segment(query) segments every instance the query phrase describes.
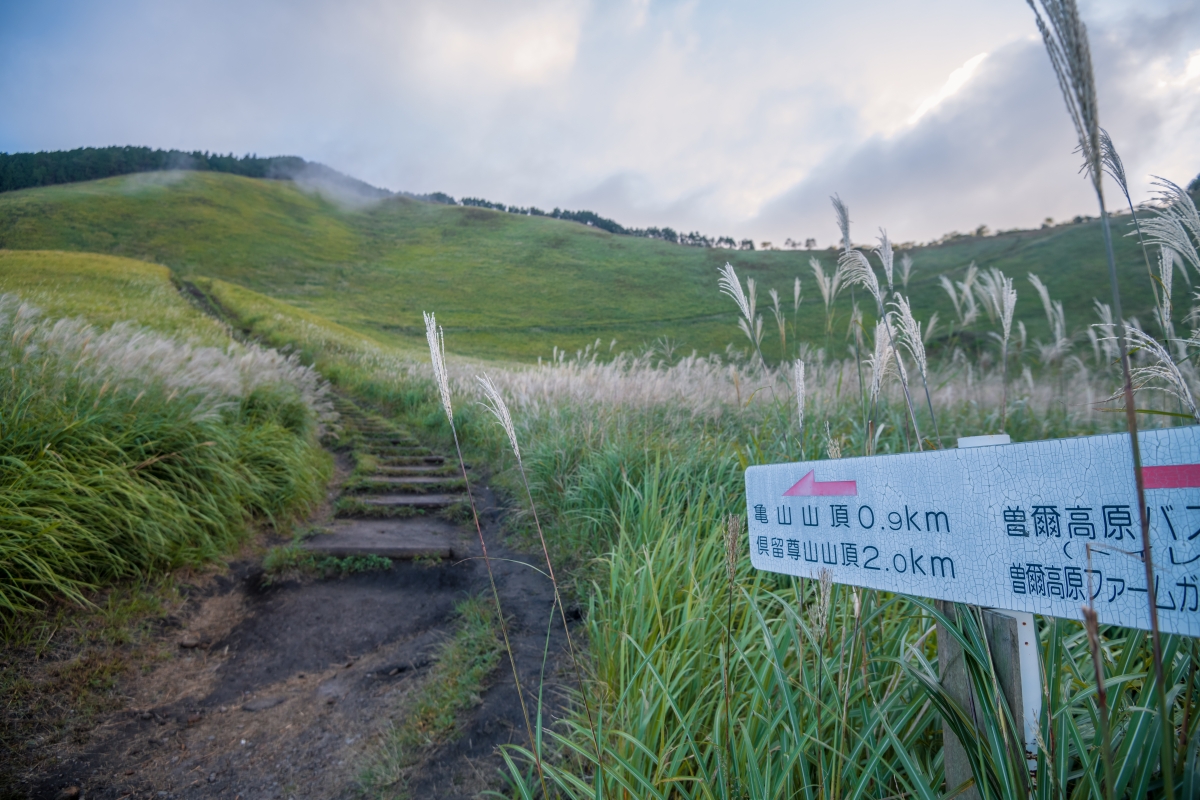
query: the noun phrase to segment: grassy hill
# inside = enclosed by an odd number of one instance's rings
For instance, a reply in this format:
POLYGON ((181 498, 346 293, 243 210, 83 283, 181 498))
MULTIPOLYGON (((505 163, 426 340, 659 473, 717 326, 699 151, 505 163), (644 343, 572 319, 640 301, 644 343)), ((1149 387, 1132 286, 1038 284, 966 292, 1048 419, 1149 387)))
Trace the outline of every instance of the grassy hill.
POLYGON ((0 251, 0 294, 12 293, 41 310, 50 318, 79 317, 103 329, 117 322, 132 321, 145 328, 201 344, 224 347, 230 342, 227 330, 184 299, 171 281, 169 270, 161 266, 131 259, 102 255, 56 251, 0 251))
MULTIPOLYGON (((778 287, 790 312, 792 279, 799 274, 806 290, 799 325, 801 337, 820 342, 825 318, 807 260, 816 254, 828 269, 836 262, 833 251, 732 251, 679 246, 660 241, 615 235, 570 222, 395 197, 358 210, 346 209, 288 183, 213 173, 151 173, 0 194, 0 248, 74 251, 116 255, 165 265, 181 277, 208 277, 234 283, 284 301, 381 340, 406 346, 421 343, 421 310, 437 311, 452 349, 468 355, 529 359, 548 355, 554 345, 572 351, 598 339, 628 350, 666 336, 682 351, 722 351, 731 340, 742 346, 732 303, 716 291, 717 269, 729 260, 742 276, 757 279, 767 330, 763 348, 770 359, 779 353, 765 290, 778 287)), ((1040 305, 1024 274, 1037 272, 1064 304, 1071 329, 1093 322, 1092 297, 1109 297, 1098 222, 987 237, 969 237, 913 251, 915 266, 910 291, 918 317, 939 310, 944 321, 952 316, 951 305, 936 281, 941 272, 960 273, 971 260, 1016 277, 1021 297, 1017 314, 1035 336, 1046 329, 1040 305)), ((1135 240, 1118 238, 1118 258, 1127 312, 1147 318, 1152 298, 1143 260, 1135 240)))

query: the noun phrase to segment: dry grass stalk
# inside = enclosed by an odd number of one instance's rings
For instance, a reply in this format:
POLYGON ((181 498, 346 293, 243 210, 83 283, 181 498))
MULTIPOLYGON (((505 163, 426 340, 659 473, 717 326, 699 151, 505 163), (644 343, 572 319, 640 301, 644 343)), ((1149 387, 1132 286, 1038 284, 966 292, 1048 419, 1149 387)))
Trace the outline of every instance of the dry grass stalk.
POLYGON ((424 314, 427 342, 429 346, 433 372, 442 404, 452 431, 461 472, 491 588, 496 609, 497 621, 510 663, 528 737, 534 752, 535 763, 544 795, 548 797, 539 751, 527 707, 496 584, 486 542, 484 537, 453 418, 453 411, 444 351, 444 335, 433 314, 424 314))
MULTIPOLYGON (((1150 522, 1147 509, 1132 376, 1113 247, 1103 190, 1103 168, 1100 129, 1094 77, 1086 28, 1080 16, 1075 0, 1039 0, 1047 19, 1045 21, 1032 0, 1028 0, 1059 83, 1068 112, 1077 133, 1080 150, 1098 202, 1113 300, 1117 345, 1120 352, 1124 400, 1141 534, 1144 546, 1143 557, 1147 586, 1155 586, 1152 550, 1149 534, 1150 522)), ((1174 800, 1173 733, 1169 719, 1163 668, 1163 652, 1155 597, 1147 597, 1162 738, 1161 761, 1166 798, 1174 800)))
POLYGON ((584 682, 582 670, 567 619, 552 561, 533 497, 519 446, 514 424, 505 399, 487 374, 476 377, 486 399, 483 404, 496 419, 509 439, 525 488, 549 575, 573 666, 594 742, 597 768, 601 770, 602 752, 595 720, 584 682))

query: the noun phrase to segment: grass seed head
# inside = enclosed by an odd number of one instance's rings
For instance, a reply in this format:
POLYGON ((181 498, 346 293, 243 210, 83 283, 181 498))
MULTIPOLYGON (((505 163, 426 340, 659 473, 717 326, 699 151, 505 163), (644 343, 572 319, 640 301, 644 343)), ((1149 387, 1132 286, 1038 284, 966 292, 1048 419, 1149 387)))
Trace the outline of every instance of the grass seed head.
POLYGON ((741 537, 742 527, 742 518, 735 514, 729 514, 726 519, 725 540, 726 567, 728 579, 731 585, 736 584, 736 571, 738 560, 738 549, 741 537))
POLYGON ((1082 21, 1075 0, 1039 0, 1045 20, 1032 0, 1026 0, 1035 14, 1035 19, 1054 69, 1067 108, 1078 137, 1079 149, 1084 159, 1084 168, 1092 180, 1097 194, 1101 194, 1102 150, 1094 76, 1086 27, 1082 21))
POLYGON ((842 237, 843 252, 847 253, 851 250, 850 229, 850 219, 847 207, 837 194, 830 198, 834 209, 837 221, 842 237))
POLYGON ((720 277, 718 283, 720 291, 734 300, 742 316, 749 321, 753 315, 750 304, 732 265, 727 263, 720 271, 720 277))
POLYGON ((514 425, 508 408, 503 397, 489 376, 486 374, 482 376, 477 376, 477 380, 485 395, 485 400, 483 404, 497 420, 505 431, 515 456, 520 461, 521 457, 514 425))
POLYGON ((798 430, 801 435, 803 433, 804 419, 805 415, 804 411, 805 401, 805 365, 803 361, 798 359, 794 362, 793 373, 798 415, 798 430))
POLYGON ((442 330, 436 323, 435 314, 423 312, 426 330, 427 342, 429 346, 435 381, 443 407, 449 421, 453 426, 453 411, 444 354, 444 338, 442 330))

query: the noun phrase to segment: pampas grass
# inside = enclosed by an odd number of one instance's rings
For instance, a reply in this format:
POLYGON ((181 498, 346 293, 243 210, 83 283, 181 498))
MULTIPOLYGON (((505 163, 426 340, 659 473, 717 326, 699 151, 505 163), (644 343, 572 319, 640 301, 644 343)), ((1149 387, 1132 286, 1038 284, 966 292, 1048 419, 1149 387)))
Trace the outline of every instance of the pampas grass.
POLYGON ((718 285, 721 292, 734 300, 740 311, 739 326, 754 347, 761 364, 765 365, 761 350, 763 327, 762 317, 756 311, 756 284, 753 278, 747 280, 747 291, 743 291, 741 284, 732 265, 728 263, 720 270, 718 285))
POLYGON ((520 451, 515 426, 503 396, 487 374, 476 377, 484 396, 483 404, 504 430, 516 459, 547 567, 547 572, 552 584, 555 600, 567 642, 570 656, 594 742, 597 768, 601 766, 601 747, 591 704, 583 678, 583 672, 566 616, 566 611, 550 554, 520 451))
MULTIPOLYGON (((1156 586, 1141 458, 1133 383, 1124 317, 1103 187, 1104 163, 1095 84, 1087 32, 1074 0, 1039 0, 1046 19, 1038 11, 1033 0, 1028 0, 1059 83, 1067 110, 1077 133, 1079 150, 1083 156, 1085 170, 1091 180, 1098 203, 1108 265, 1115 325, 1116 343, 1120 354, 1126 422, 1130 444, 1147 586, 1156 586)), ((1167 800, 1174 798, 1173 759, 1169 757, 1172 745, 1163 668, 1163 652, 1155 597, 1147 597, 1162 736, 1162 764, 1167 800)))
MULTIPOLYGON (((496 610, 497 621, 512 671, 519 702, 530 743, 536 742, 508 631, 495 580, 490 557, 479 519, 453 415, 453 407, 444 348, 444 333, 437 324, 435 314, 423 312, 434 380, 442 406, 450 426, 474 524, 476 528, 496 610)), ((544 796, 546 789, 540 753, 540 748, 536 748, 534 760, 544 796)), ((505 407, 500 420, 506 431, 514 430, 505 407)), ((511 438, 515 445, 516 439, 514 431, 511 438)), ((492 413, 501 414, 499 408, 492 413)))

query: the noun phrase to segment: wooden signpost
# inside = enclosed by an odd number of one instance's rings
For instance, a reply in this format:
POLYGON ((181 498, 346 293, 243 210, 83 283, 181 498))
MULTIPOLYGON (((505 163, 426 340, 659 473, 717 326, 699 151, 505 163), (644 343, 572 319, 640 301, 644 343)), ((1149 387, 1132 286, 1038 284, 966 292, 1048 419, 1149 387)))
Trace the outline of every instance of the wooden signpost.
MULTIPOLYGON (((1200 636, 1200 426, 1140 432, 1155 584, 1147 587, 1130 447, 1127 435, 1119 434, 1001 445, 994 436, 959 440, 959 449, 750 467, 745 473, 751 562, 759 569, 814 579, 827 570, 834 582, 985 607, 989 639, 1012 711, 1025 731, 1027 752, 1037 752, 1034 736, 1040 716, 1041 694, 1033 613, 1082 620, 1081 606, 1093 605, 1101 623, 1149 629, 1149 600, 1156 602, 1161 631, 1200 636)), ((945 667, 956 659, 952 648, 941 653, 943 686, 967 707, 970 701, 964 677, 958 690, 945 667)))

